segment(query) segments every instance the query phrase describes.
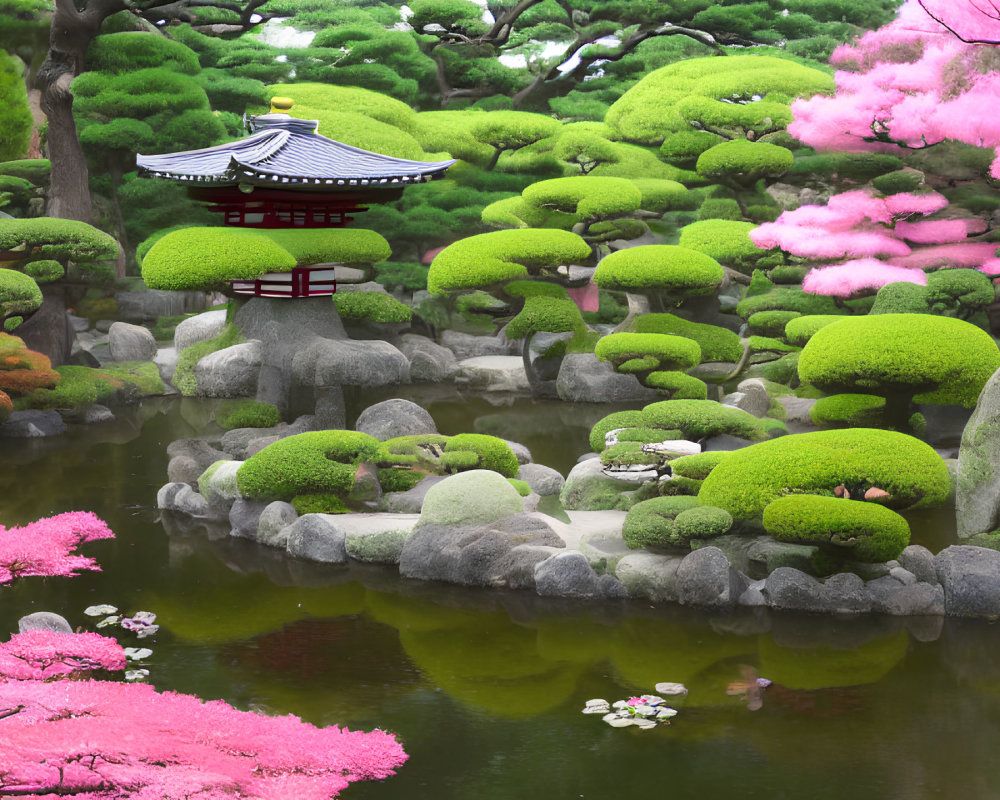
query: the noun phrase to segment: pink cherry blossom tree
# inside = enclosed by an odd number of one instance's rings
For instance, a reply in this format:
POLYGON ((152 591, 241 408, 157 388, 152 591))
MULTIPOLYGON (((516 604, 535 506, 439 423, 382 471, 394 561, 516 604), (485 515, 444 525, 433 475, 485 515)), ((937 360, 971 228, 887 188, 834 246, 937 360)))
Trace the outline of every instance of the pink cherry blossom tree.
POLYGON ((837 94, 795 101, 791 107, 794 118, 787 131, 804 143, 820 150, 899 152, 900 148, 921 149, 949 139, 995 150, 996 156, 989 174, 1000 179, 1000 116, 992 112, 1000 92, 1000 73, 995 69, 992 51, 1000 40, 1000 13, 994 0, 905 0, 895 21, 861 37, 856 43, 836 48, 830 62, 841 69, 835 75, 837 94))
POLYGON ((75 576, 82 570, 101 570, 94 559, 73 553, 78 546, 87 542, 115 537, 113 533, 104 522, 91 512, 67 512, 33 522, 21 527, 6 528, 0 524, 0 585, 7 584, 18 578, 32 576, 75 576))

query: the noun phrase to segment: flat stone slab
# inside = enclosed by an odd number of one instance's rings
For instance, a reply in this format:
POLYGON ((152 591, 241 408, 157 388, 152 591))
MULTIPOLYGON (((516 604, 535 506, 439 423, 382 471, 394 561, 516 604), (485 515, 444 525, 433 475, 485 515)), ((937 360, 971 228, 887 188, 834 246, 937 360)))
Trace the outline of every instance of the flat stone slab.
POLYGON ((462 360, 458 364, 460 377, 464 378, 472 385, 494 391, 530 392, 530 385, 524 369, 523 359, 519 356, 499 355, 485 355, 462 360))

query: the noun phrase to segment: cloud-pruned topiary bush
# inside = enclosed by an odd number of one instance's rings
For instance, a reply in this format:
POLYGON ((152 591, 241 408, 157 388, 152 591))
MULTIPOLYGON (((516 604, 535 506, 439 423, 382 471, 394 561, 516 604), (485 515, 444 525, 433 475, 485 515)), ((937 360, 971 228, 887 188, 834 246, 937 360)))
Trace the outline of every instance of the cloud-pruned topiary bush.
POLYGON ((18 321, 33 313, 41 306, 43 299, 41 291, 34 279, 28 275, 11 269, 0 269, 0 324, 5 324, 7 320, 18 321))
POLYGON ((689 495, 677 495, 649 499, 636 504, 628 512, 623 525, 623 537, 628 548, 655 547, 687 549, 693 539, 705 539, 725 533, 732 525, 732 517, 722 509, 698 504, 697 498, 689 495))
POLYGON ((715 325, 693 322, 669 313, 641 315, 635 319, 635 330, 639 333, 653 333, 680 336, 695 341, 701 348, 701 362, 729 362, 738 361, 742 355, 743 349, 738 335, 732 331, 715 325))
POLYGON ((673 399, 650 404, 642 409, 642 419, 644 427, 681 430, 685 438, 694 440, 723 434, 727 434, 753 440, 762 440, 769 437, 767 426, 760 420, 742 409, 724 406, 715 401, 694 399, 673 399))
POLYGON ((766 532, 779 541, 818 546, 829 554, 842 559, 864 562, 883 562, 897 558, 910 541, 910 529, 906 519, 889 509, 875 503, 825 496, 798 494, 778 498, 767 505, 763 512, 763 522, 766 532))
POLYGON ((942 504, 949 495, 951 483, 945 463, 929 445, 905 434, 868 428, 855 428, 788 435, 731 452, 706 477, 699 493, 699 502, 724 508, 736 519, 752 519, 760 516, 770 502, 787 494, 803 493, 832 495, 837 486, 844 486, 852 497, 861 497, 869 488, 878 488, 888 493, 882 504, 895 509, 933 508, 942 504))
POLYGON ((757 263, 769 255, 768 251, 760 249, 750 240, 749 232, 755 228, 754 223, 739 220, 719 219, 705 219, 685 226, 680 232, 679 245, 702 253, 725 265, 744 273, 749 274, 757 263))

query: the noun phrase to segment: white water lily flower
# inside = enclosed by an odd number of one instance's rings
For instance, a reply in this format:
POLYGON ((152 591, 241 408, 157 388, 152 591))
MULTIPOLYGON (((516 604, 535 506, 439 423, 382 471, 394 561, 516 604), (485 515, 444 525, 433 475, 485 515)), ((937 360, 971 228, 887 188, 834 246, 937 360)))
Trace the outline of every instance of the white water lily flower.
POLYGON ((601 705, 605 706, 609 705, 608 701, 598 698, 586 700, 585 705, 586 707, 601 706, 601 705))
POLYGON ((648 719, 640 718, 634 720, 633 723, 638 728, 645 730, 651 729, 657 727, 657 723, 655 721, 648 719))
POLYGON ((114 606, 106 604, 96 605, 90 606, 83 611, 85 615, 94 617, 103 615, 114 614, 119 610, 114 606))
POLYGON ((628 706, 627 701, 623 700, 618 700, 612 704, 612 708, 624 708, 628 706))
POLYGON ((138 611, 131 617, 134 621, 145 624, 151 624, 155 622, 157 616, 155 613, 147 611, 138 611))
POLYGON ((96 628, 101 628, 116 624, 120 619, 117 615, 114 615, 106 617, 95 625, 96 628))
POLYGON ((128 647, 124 648, 125 657, 129 660, 142 660, 152 655, 153 651, 148 648, 139 648, 128 647))
POLYGON ((668 719, 677 715, 679 713, 675 709, 667 707, 663 707, 656 710, 656 717, 660 719, 668 719))

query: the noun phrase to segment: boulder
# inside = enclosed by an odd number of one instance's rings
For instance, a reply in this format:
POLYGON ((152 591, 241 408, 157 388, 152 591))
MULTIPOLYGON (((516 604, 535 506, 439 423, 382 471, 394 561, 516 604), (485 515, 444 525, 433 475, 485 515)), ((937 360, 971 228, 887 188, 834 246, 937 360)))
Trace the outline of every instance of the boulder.
POLYGON ((195 366, 195 374, 197 385, 196 392, 197 396, 223 398, 242 398, 255 396, 261 364, 261 343, 255 339, 216 351, 201 358, 195 366))
POLYGON ((287 531, 286 550, 291 556, 324 563, 344 563, 348 560, 345 546, 346 534, 336 524, 337 515, 319 514, 307 514, 300 517, 292 523, 287 531))
POLYGON ((199 491, 205 499, 211 514, 216 517, 228 519, 229 511, 235 501, 241 497, 237 485, 237 473, 243 462, 235 460, 221 460, 210 466, 201 476, 198 480, 199 491))
POLYGON ((152 360, 157 367, 161 380, 167 385, 168 391, 172 382, 173 376, 176 370, 178 358, 178 350, 174 347, 164 347, 158 348, 152 360))
POLYGON ((530 392, 531 388, 524 367, 522 358, 518 356, 498 355, 487 355, 459 360, 459 379, 474 387, 490 391, 519 392, 530 392))
POLYGON ((792 567, 779 567, 766 578, 763 592, 770 606, 775 609, 827 613, 868 613, 871 609, 872 601, 865 588, 864 581, 857 575, 850 573, 840 573, 827 578, 824 583, 792 567))
POLYGON ((192 517, 199 518, 210 517, 210 511, 204 497, 187 484, 182 484, 181 488, 173 495, 170 510, 192 517))
POLYGON ((925 547, 918 545, 908 545, 902 552, 897 560, 901 568, 913 574, 917 581, 934 584, 938 583, 936 562, 934 555, 925 547))
POLYGON ((427 490, 421 512, 420 525, 466 525, 490 522, 504 516, 521 512, 523 505, 522 498, 510 483, 498 473, 487 470, 471 470, 448 477, 427 490))
POLYGON ((275 501, 267 504, 259 516, 256 540, 263 545, 275 547, 286 548, 289 528, 299 516, 294 507, 289 503, 282 501, 275 501))
POLYGON ((0 424, 0 437, 19 438, 41 438, 58 435, 66 432, 67 427, 60 414, 53 410, 24 410, 12 412, 4 423, 0 424))
POLYGON ((392 564, 398 564, 403 547, 406 541, 412 534, 412 529, 397 529, 348 534, 346 538, 346 550, 349 557, 354 560, 369 563, 392 564))
POLYGON ((380 441, 384 441, 400 436, 438 433, 434 420, 428 412, 420 406, 408 400, 396 398, 383 401, 368 407, 359 416, 355 424, 355 430, 372 436, 380 441))
POLYGON ((443 382, 452 380, 459 371, 457 360, 453 351, 438 344, 426 337, 414 334, 404 334, 398 338, 396 346, 410 361, 410 379, 414 382, 443 382))
POLYGON ((226 454, 211 445, 203 439, 193 438, 178 440, 170 443, 167 448, 167 453, 170 458, 167 469, 168 480, 175 482, 183 482, 196 485, 201 475, 213 464, 226 458, 226 454))
POLYGON ((504 337, 494 335, 490 336, 468 334, 452 330, 446 330, 441 333, 440 340, 442 345, 453 352, 457 360, 496 355, 503 356, 513 355, 520 352, 521 346, 517 340, 508 340, 504 337))
POLYGON ((578 551, 558 552, 535 565, 534 576, 536 591, 540 596, 561 597, 568 597, 580 599, 594 599, 612 597, 627 598, 627 593, 623 585, 611 575, 598 576, 585 556, 578 551))
POLYGON ((739 382, 736 392, 725 396, 722 400, 723 405, 739 408, 759 418, 765 417, 772 403, 762 380, 750 378, 739 382))
POLYGON ((115 322, 110 328, 108 342, 112 360, 118 362, 143 361, 151 361, 156 354, 157 346, 155 339, 151 331, 144 327, 124 322, 115 322))
MULTIPOLYGON (((895 576, 890 575, 866 582, 866 588, 872 601, 871 611, 896 616, 928 616, 943 615, 945 611, 944 592, 941 586, 915 582, 915 577, 912 582, 907 583, 895 576)), ((913 578, 912 573, 905 573, 913 578)))
POLYGON ((728 607, 734 605, 750 583, 743 574, 732 568, 724 553, 719 548, 709 546, 692 551, 684 557, 677 569, 677 579, 678 601, 684 605, 715 607, 728 607))
POLYGON ((938 553, 934 558, 937 578, 943 588, 945 613, 950 616, 1000 618, 1000 551, 972 546, 951 546, 938 553))
POLYGON ((677 602, 679 595, 677 572, 684 557, 678 556, 653 554, 643 551, 635 551, 621 558, 615 568, 615 575, 626 589, 629 597, 649 599, 654 602, 677 602))
POLYGON ((229 513, 229 521, 231 528, 231 536, 256 540, 258 533, 259 520, 265 508, 269 505, 268 501, 247 500, 242 497, 234 501, 229 513))
POLYGON ((634 375, 616 373, 610 363, 601 361, 594 354, 567 354, 562 360, 556 382, 557 395, 563 400, 569 402, 626 403, 642 401, 651 402, 663 398, 655 390, 642 386, 634 375))
POLYGON ((120 292, 115 295, 118 318, 126 320, 151 322, 162 316, 177 316, 204 310, 207 304, 207 297, 204 292, 194 291, 150 290, 138 292, 120 292))
POLYGON ((185 487, 191 488, 187 483, 179 482, 169 482, 160 488, 157 493, 157 508, 167 510, 173 510, 174 499, 180 490, 185 487))
POLYGON ((116 418, 114 414, 110 409, 103 405, 95 403, 86 408, 82 415, 81 420, 84 424, 95 424, 114 421, 116 418))
POLYGON ((558 495, 566 481, 561 474, 552 468, 540 464, 526 463, 520 465, 518 472, 518 478, 527 482, 534 493, 544 497, 558 495))
POLYGON ((621 493, 635 490, 637 486, 628 482, 608 477, 604 472, 604 468, 598 456, 575 465, 568 475, 559 495, 562 506, 568 510, 606 510, 627 507, 621 493))
POLYGON ((533 459, 529 448, 521 443, 505 439, 504 441, 512 451, 520 465, 531 463, 533 459))
MULTIPOLYGON (((534 516, 520 513, 510 515, 485 524, 468 521, 463 524, 425 523, 425 518, 431 498, 429 493, 424 512, 412 536, 404 543, 399 559, 400 574, 405 577, 487 587, 534 588, 534 565, 552 555, 552 548, 564 546, 561 538, 542 520, 534 516)), ((434 489, 445 486, 446 481, 434 489)))
POLYGON ((428 475, 410 489, 404 492, 384 493, 378 509, 385 512, 408 514, 419 514, 421 510, 428 491, 437 484, 445 480, 445 476, 428 475))
POLYGON ((227 309, 218 309, 200 314, 181 321, 174 330, 174 347, 179 351, 194 344, 213 339, 222 333, 226 325, 227 309))
POLYGON ((980 394, 977 405, 963 432, 959 453, 958 481, 956 497, 957 532, 960 539, 1000 530, 1000 369, 987 382, 980 394))
POLYGON ((73 629, 67 620, 60 615, 53 612, 39 611, 21 617, 18 621, 18 633, 24 633, 31 630, 40 630, 61 633, 73 633, 73 629))
POLYGON ((315 337, 295 353, 291 361, 293 377, 300 383, 307 386, 322 387, 337 385, 348 385, 368 387, 405 383, 409 380, 409 362, 401 352, 387 342, 372 340, 365 341, 320 339, 315 337))
POLYGON ((791 395, 788 395, 778 398, 778 403, 785 409, 786 415, 785 420, 787 424, 793 424, 804 425, 812 427, 816 424, 812 422, 810 414, 811 408, 816 402, 816 398, 801 398, 791 395))

